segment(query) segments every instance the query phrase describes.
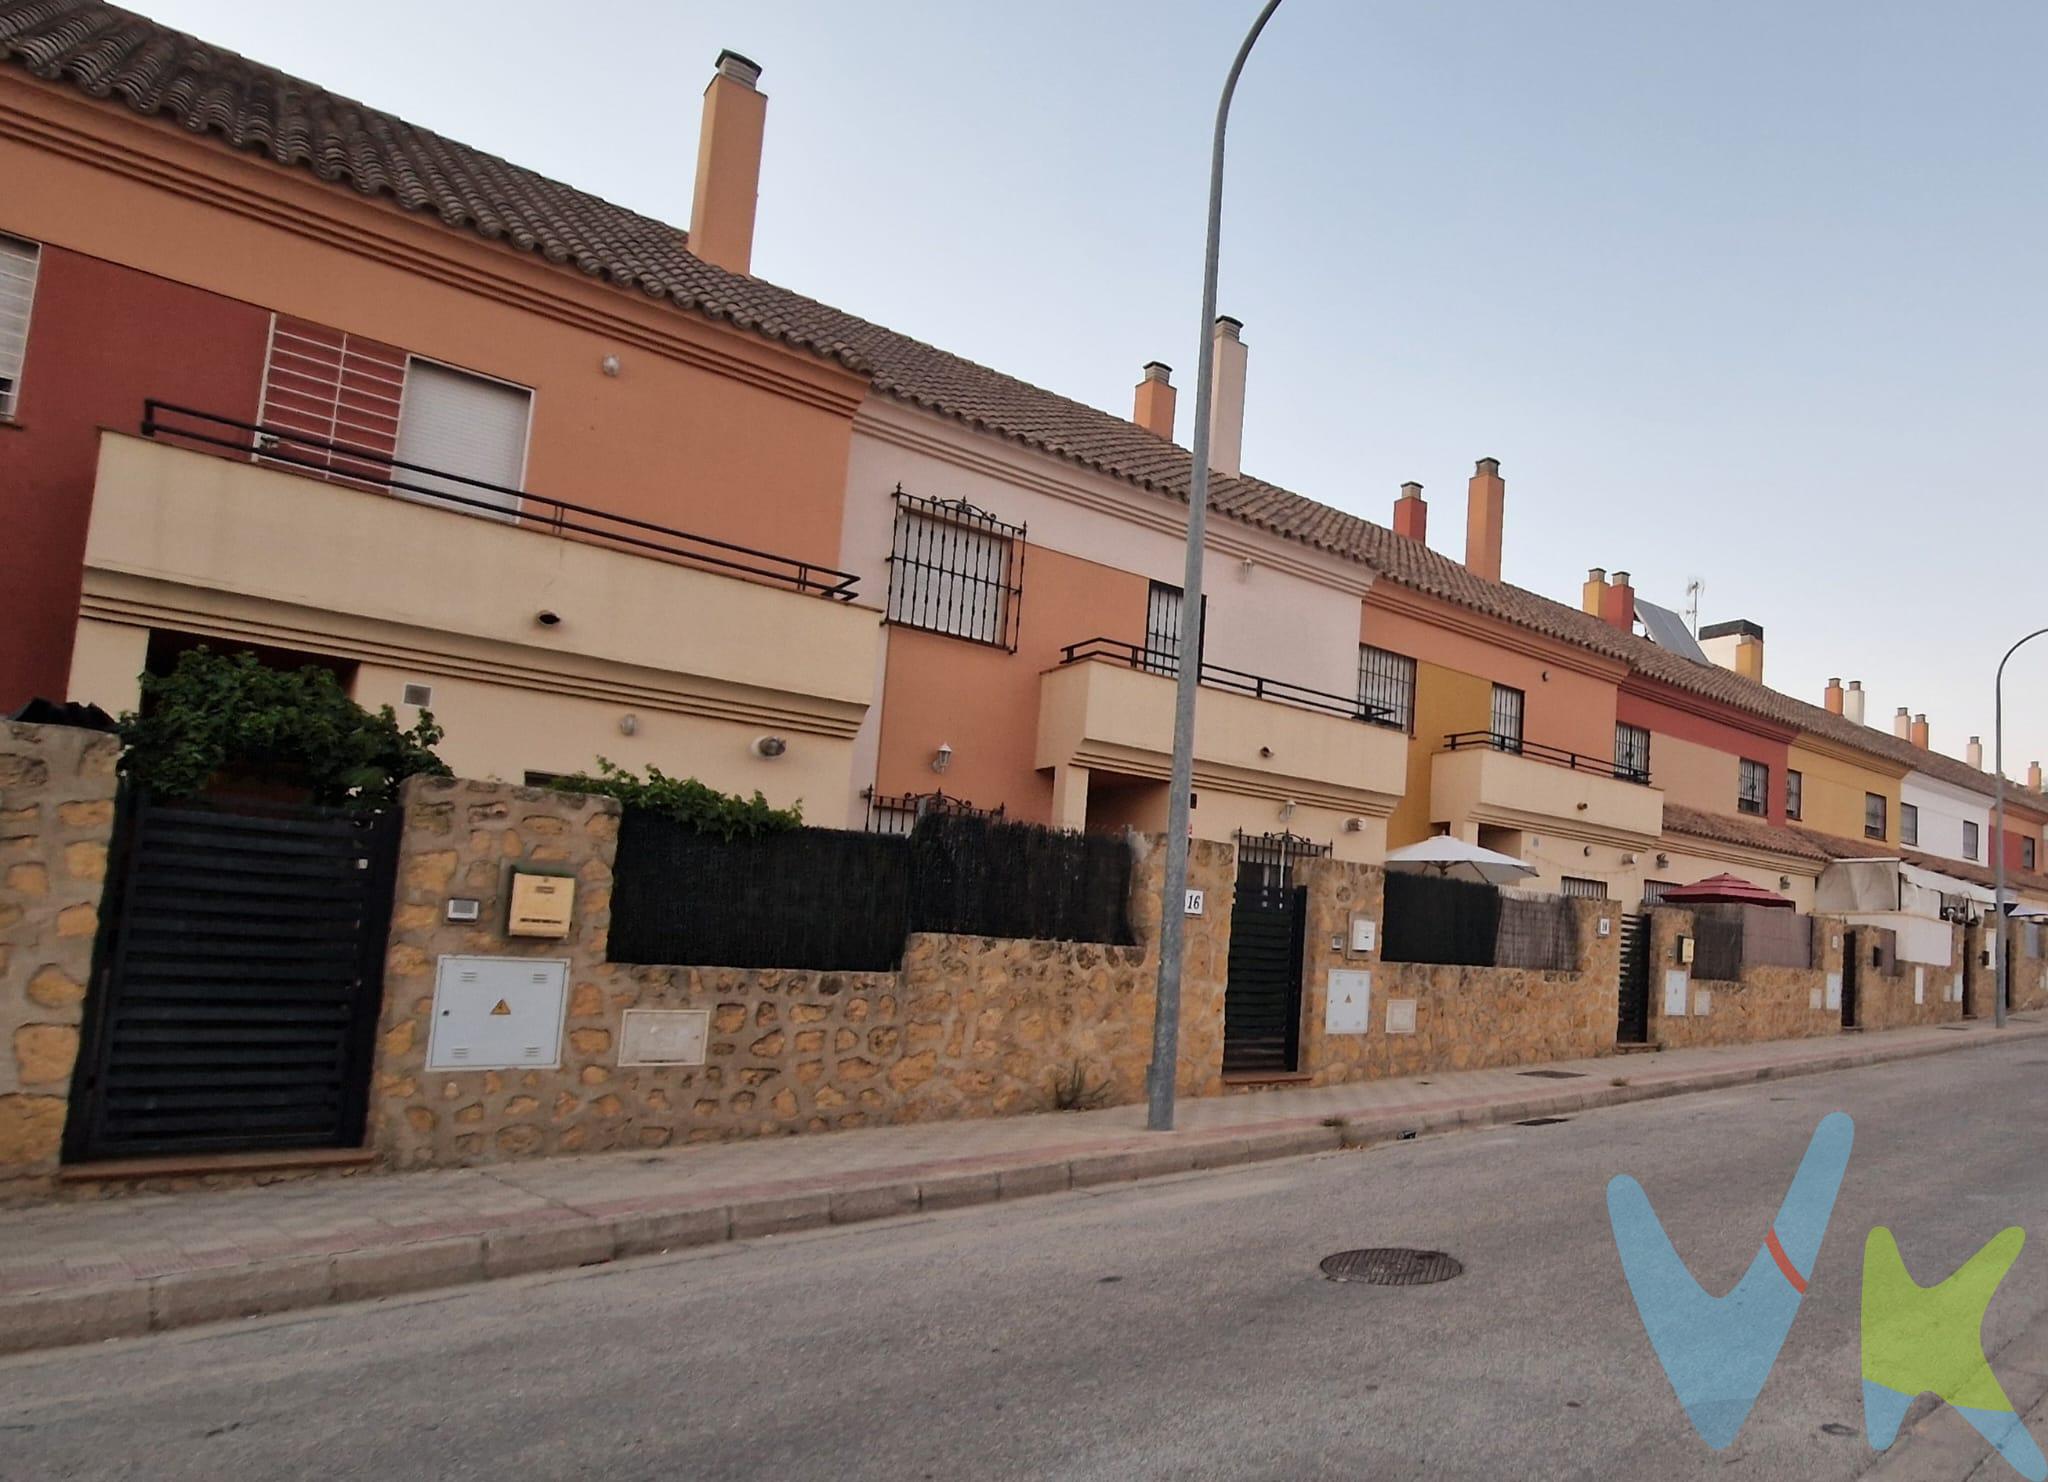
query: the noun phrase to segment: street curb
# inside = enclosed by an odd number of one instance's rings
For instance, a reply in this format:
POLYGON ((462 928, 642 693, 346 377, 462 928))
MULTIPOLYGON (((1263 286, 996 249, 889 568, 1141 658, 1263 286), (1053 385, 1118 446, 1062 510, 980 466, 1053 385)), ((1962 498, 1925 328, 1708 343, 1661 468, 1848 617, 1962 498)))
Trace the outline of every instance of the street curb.
MULTIPOLYGON (((1935 1055, 1986 1045, 1976 1034, 1956 1041, 1880 1047, 1842 1058, 1709 1071, 1657 1081, 1532 1093, 1526 1100, 1359 1117, 1301 1118, 1205 1133, 1169 1133, 1161 1144, 1052 1158, 1025 1153, 1013 1166, 904 1178, 900 1169, 810 1192, 786 1192, 725 1203, 595 1212, 566 1208, 543 1223, 410 1244, 349 1250, 0 1297, 0 1356, 133 1336, 211 1322, 426 1291, 505 1277, 571 1269, 712 1244, 913 1214, 960 1209, 1078 1189, 1379 1145, 1447 1131, 1501 1126, 1524 1120, 1935 1055)), ((2048 1033, 2044 1025, 2007 1034, 1999 1043, 2048 1033)))

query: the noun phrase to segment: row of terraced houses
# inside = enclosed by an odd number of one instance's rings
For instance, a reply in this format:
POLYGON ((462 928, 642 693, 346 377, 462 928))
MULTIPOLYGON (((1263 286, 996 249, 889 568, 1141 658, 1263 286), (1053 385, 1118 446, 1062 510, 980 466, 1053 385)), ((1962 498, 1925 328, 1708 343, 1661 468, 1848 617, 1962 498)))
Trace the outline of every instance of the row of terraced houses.
MULTIPOLYGON (((331 668, 363 705, 432 710, 457 775, 517 783, 591 768, 599 756, 793 804, 817 826, 901 830, 930 807, 970 809, 1072 830, 1157 832, 1165 824, 1190 452, 1178 443, 1172 370, 1145 364, 1127 418, 1080 404, 751 275, 766 100, 753 62, 725 53, 709 79, 689 229, 654 220, 93 0, 3 0, 0 37, 0 714, 36 698, 133 708, 140 679, 200 643, 331 668)), ((1432 547, 1422 486, 1391 491, 1385 525, 1266 483, 1244 469, 1245 327, 1216 322, 1216 426, 1192 824, 1200 841, 1264 842, 1362 864, 1441 832, 1525 859, 1541 889, 1637 912, 1671 888, 1724 872, 1823 910, 1833 867, 1883 859, 1957 897, 1982 897, 2000 854, 2021 898, 2048 902, 2040 768, 2012 790, 2001 835, 1976 740, 1963 761, 1932 749, 1924 717, 1866 717, 1860 680, 1801 698, 1768 687, 1761 626, 1727 621, 1693 633, 1637 596, 1625 571, 1592 570, 1574 606, 1500 579, 1515 503, 1500 461, 1480 457, 1468 479, 1463 553, 1432 547)))

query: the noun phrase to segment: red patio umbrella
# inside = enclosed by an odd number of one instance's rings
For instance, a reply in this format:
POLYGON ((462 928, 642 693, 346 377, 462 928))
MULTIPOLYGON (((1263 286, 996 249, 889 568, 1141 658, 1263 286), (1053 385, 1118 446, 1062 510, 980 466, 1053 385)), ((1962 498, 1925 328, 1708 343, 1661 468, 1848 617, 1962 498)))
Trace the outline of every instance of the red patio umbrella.
POLYGON ((1722 873, 1688 885, 1665 890, 1659 903, 1674 905, 1737 904, 1793 909, 1795 904, 1792 900, 1731 874, 1722 873))

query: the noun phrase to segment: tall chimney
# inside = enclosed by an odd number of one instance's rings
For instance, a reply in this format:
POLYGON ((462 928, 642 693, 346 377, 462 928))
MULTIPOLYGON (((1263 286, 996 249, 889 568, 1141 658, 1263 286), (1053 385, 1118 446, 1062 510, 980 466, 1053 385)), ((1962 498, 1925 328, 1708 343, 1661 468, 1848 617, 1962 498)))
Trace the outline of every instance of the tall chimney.
POLYGON ((1912 745, 1923 750, 1931 749, 1929 724, 1925 712, 1913 715, 1910 728, 1909 739, 1912 745))
POLYGON ((1603 596, 1602 619, 1610 625, 1628 634, 1633 632, 1635 617, 1634 593, 1629 572, 1615 571, 1603 596))
POLYGON ((1858 725, 1865 725, 1866 705, 1866 697, 1860 680, 1851 679, 1844 696, 1844 717, 1858 725))
POLYGON ((1911 730, 1911 717, 1908 707, 1901 706, 1896 711, 1892 725, 1894 735, 1901 739, 1909 739, 1911 730))
POLYGON ((1604 568, 1591 568, 1582 589, 1582 610, 1593 617, 1604 617, 1605 595, 1608 588, 1607 574, 1604 568))
POLYGON ((756 87, 762 70, 750 60, 729 50, 719 53, 715 73, 705 93, 688 249, 698 258, 740 275, 749 273, 755 221, 767 99, 756 87))
POLYGON ((1211 386, 1211 412, 1209 465, 1212 471, 1230 477, 1239 476, 1241 465, 1247 360, 1247 350, 1241 338, 1242 322, 1228 316, 1218 316, 1213 328, 1214 359, 1211 386))
POLYGON ((2038 760, 2029 764, 2026 782, 2028 788, 2038 793, 2043 790, 2044 780, 2042 765, 2038 760))
POLYGON ((1419 543, 1426 543, 1427 523, 1427 505, 1422 496, 1423 486, 1416 481, 1404 482, 1394 506, 1393 527, 1396 534, 1419 543))
POLYGON ((1762 683, 1764 631, 1759 624, 1745 620, 1735 620, 1709 625, 1701 629, 1698 635, 1702 649, 1711 661, 1757 682, 1762 683))
POLYGON ((1980 736, 1970 736, 1966 748, 1965 760, 1969 766, 1979 771, 1983 771, 1983 748, 1980 736))
POLYGON ((1502 568, 1504 496, 1505 488, 1497 459, 1483 458, 1477 461, 1475 473, 1469 481, 1465 566, 1475 574, 1489 580, 1499 581, 1502 568))
POLYGON ((1177 394, 1171 383, 1171 366, 1153 360, 1144 366, 1142 380, 1136 385, 1133 421, 1142 428, 1168 441, 1173 440, 1177 394))
POLYGON ((1824 705, 1829 712, 1838 715, 1844 714, 1844 694, 1841 678, 1832 677, 1828 679, 1824 693, 1824 705))

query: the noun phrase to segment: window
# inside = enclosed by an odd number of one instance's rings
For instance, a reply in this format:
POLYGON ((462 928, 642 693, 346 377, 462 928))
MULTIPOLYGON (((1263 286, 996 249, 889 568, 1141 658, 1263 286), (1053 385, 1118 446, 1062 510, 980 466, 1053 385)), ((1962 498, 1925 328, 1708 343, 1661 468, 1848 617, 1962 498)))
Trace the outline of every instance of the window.
POLYGON ((1617 776, 1625 780, 1648 784, 1650 778, 1650 752, 1651 734, 1647 728, 1625 723, 1617 723, 1615 730, 1614 765, 1617 776))
POLYGON ((1645 880, 1642 889, 1642 901, 1645 906, 1660 904, 1663 900, 1666 892, 1679 888, 1679 882, 1667 881, 1645 880))
POLYGON ((1900 822, 1901 844, 1913 846, 1918 846, 1918 812, 1917 805, 1902 803, 1900 822))
POLYGON ((30 317, 39 263, 39 247, 33 243, 0 234, 0 421, 15 416, 24 366, 30 317))
POLYGON ((1491 731, 1494 745, 1499 749, 1517 752, 1521 750, 1524 737, 1524 692, 1495 683, 1492 690, 1491 731))
POLYGON ((532 397, 528 389, 414 357, 407 365, 396 444, 396 459, 418 467, 395 472, 408 483, 452 496, 444 501, 429 493, 409 496, 463 511, 492 513, 516 511, 524 476, 532 397), (445 478, 419 472, 419 467, 454 476, 445 478))
MULTIPOLYGON (((1152 672, 1172 676, 1178 675, 1184 593, 1180 587, 1155 581, 1149 586, 1145 640, 1141 659, 1142 667, 1152 672)), ((1198 658, 1206 646, 1206 609, 1207 595, 1203 599, 1204 631, 1198 635, 1198 658)))
POLYGON ((1865 802, 1865 814, 1864 831, 1867 838, 1883 840, 1888 833, 1887 802, 1885 796, 1867 792, 1865 802))
POLYGON ((1797 820, 1803 816, 1803 775, 1801 771, 1788 769, 1786 776, 1786 812, 1788 819, 1797 820))
POLYGON ((1739 766, 1738 812, 1762 816, 1768 812, 1769 768, 1764 764, 1747 759, 1740 759, 1739 766))
POLYGON ((2022 837, 2020 842, 2021 868, 2031 872, 2037 868, 2037 840, 2031 837, 2022 837))
POLYGON ((1607 899, 1609 895, 1606 883, 1600 880, 1588 878, 1564 876, 1561 880, 1561 894, 1566 897, 1593 899, 1607 899))
POLYGON ((1413 733, 1417 668, 1413 658, 1363 644, 1360 648, 1359 697, 1361 708, 1367 715, 1413 733))
POLYGON ((964 501, 931 500, 905 494, 899 487, 890 568, 888 621, 1016 651, 1024 527, 1009 525, 964 501))
POLYGON ((1962 825, 1962 844, 1963 858, 1974 861, 1979 858, 1980 825, 1973 821, 1964 821, 1962 825))

